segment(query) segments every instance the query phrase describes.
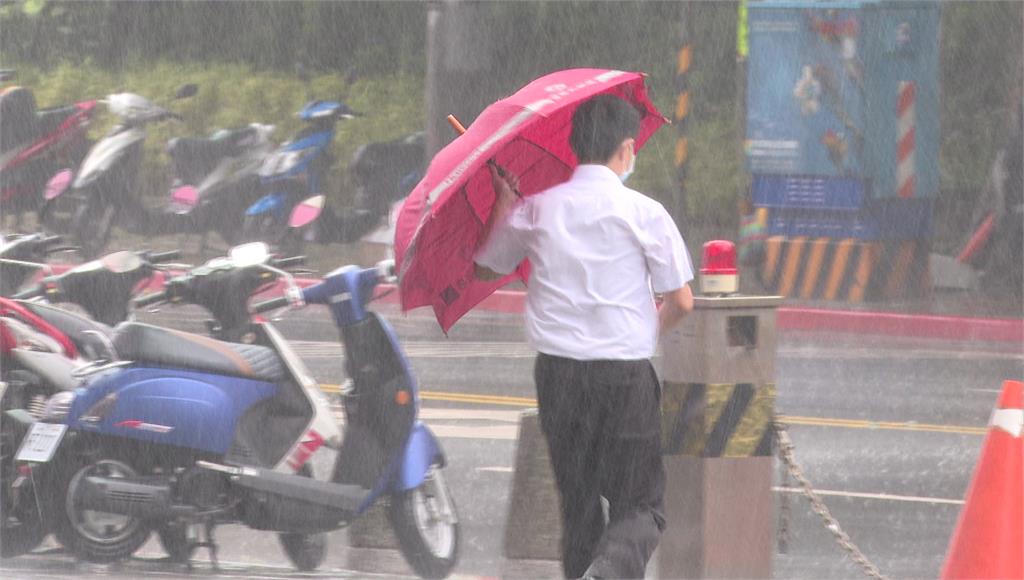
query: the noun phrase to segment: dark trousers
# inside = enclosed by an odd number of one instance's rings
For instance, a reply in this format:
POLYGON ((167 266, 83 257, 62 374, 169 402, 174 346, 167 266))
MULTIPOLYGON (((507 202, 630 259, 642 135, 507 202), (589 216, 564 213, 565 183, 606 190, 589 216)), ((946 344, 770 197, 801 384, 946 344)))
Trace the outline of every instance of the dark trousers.
POLYGON ((581 361, 541 354, 536 359, 535 372, 541 426, 546 438, 560 495, 563 527, 563 570, 567 578, 580 578, 586 573, 603 578, 643 578, 647 562, 655 548, 665 523, 663 507, 665 480, 661 454, 660 423, 660 385, 650 361, 581 361), (601 496, 608 502, 608 518, 606 522, 601 496))

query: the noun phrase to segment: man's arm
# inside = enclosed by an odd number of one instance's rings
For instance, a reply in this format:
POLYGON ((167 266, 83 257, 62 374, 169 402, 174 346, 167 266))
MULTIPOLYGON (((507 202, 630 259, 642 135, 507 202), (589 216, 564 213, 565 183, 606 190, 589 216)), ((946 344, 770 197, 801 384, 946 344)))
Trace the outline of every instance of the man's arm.
POLYGON ((681 288, 663 294, 663 302, 659 312, 659 336, 663 335, 670 330, 694 309, 694 298, 691 290, 688 284, 684 284, 681 288))
MULTIPOLYGON (((479 248, 485 247, 489 241, 495 225, 505 219, 518 198, 516 191, 518 187, 517 179, 512 175, 508 179, 501 177, 493 165, 489 165, 492 178, 492 183, 496 193, 496 201, 485 225, 479 241, 479 248)), ((502 278, 505 274, 494 271, 487 267, 474 262, 474 275, 479 279, 485 281, 492 281, 502 278)))

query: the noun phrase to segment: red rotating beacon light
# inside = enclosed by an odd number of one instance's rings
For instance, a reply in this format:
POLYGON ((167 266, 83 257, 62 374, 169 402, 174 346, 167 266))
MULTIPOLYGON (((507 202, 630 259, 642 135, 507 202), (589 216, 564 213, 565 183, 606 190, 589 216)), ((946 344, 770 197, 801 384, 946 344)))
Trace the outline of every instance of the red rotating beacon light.
POLYGON ((738 270, 736 266, 736 251, 735 246, 732 242, 724 240, 712 240, 703 245, 703 266, 700 270, 700 277, 701 292, 705 294, 729 294, 738 292, 738 270))

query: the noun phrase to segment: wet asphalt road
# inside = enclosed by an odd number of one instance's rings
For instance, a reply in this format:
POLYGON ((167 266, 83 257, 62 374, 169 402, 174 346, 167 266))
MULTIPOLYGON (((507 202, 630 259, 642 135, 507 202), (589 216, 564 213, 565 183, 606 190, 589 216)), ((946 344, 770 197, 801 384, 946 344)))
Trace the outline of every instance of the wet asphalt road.
MULTIPOLYGON (((1024 376, 1024 356, 1013 347, 812 333, 783 335, 777 358, 777 411, 787 419, 800 463, 845 530, 883 572, 894 579, 936 577, 983 439, 984 428, 1003 379, 1024 376)), ((521 567, 502 560, 501 549, 512 471, 518 414, 533 400, 532 359, 518 316, 487 313, 471 314, 445 338, 426 312, 404 316, 388 307, 382 308, 406 346, 424 394, 424 419, 440 436, 451 462, 449 480, 460 509, 463 538, 459 576, 540 576, 557 574, 557 566, 521 567)), ((787 482, 776 476, 776 506, 787 497, 790 510, 788 551, 775 557, 774 576, 780 578, 855 578, 863 576, 787 482)), ((76 564, 62 553, 44 553, 0 563, 0 576, 43 578, 75 576, 185 577, 186 571, 155 560, 163 554, 152 540, 136 560, 118 568, 76 564)), ((332 386, 345 380, 336 331, 319 310, 291 312, 278 325, 321 382, 332 386)), ((311 577, 292 573, 273 535, 228 525, 217 532, 227 569, 220 575, 234 577, 311 577)), ((388 577, 410 573, 395 553, 347 549, 346 530, 332 534, 330 556, 318 577, 366 577, 371 570, 388 577)), ((184 308, 142 315, 141 319, 201 332, 202 312, 184 308)), ((213 576, 206 555, 200 552, 194 575, 213 576)))

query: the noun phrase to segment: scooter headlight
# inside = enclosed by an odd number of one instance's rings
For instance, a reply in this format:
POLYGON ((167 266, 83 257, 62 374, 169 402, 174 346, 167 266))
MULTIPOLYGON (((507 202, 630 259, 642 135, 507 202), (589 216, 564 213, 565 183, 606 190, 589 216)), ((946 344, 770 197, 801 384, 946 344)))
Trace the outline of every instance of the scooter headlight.
POLYGON ((61 391, 51 396, 47 401, 45 405, 41 420, 45 422, 51 422, 55 423, 62 422, 66 419, 77 395, 72 391, 61 391))

